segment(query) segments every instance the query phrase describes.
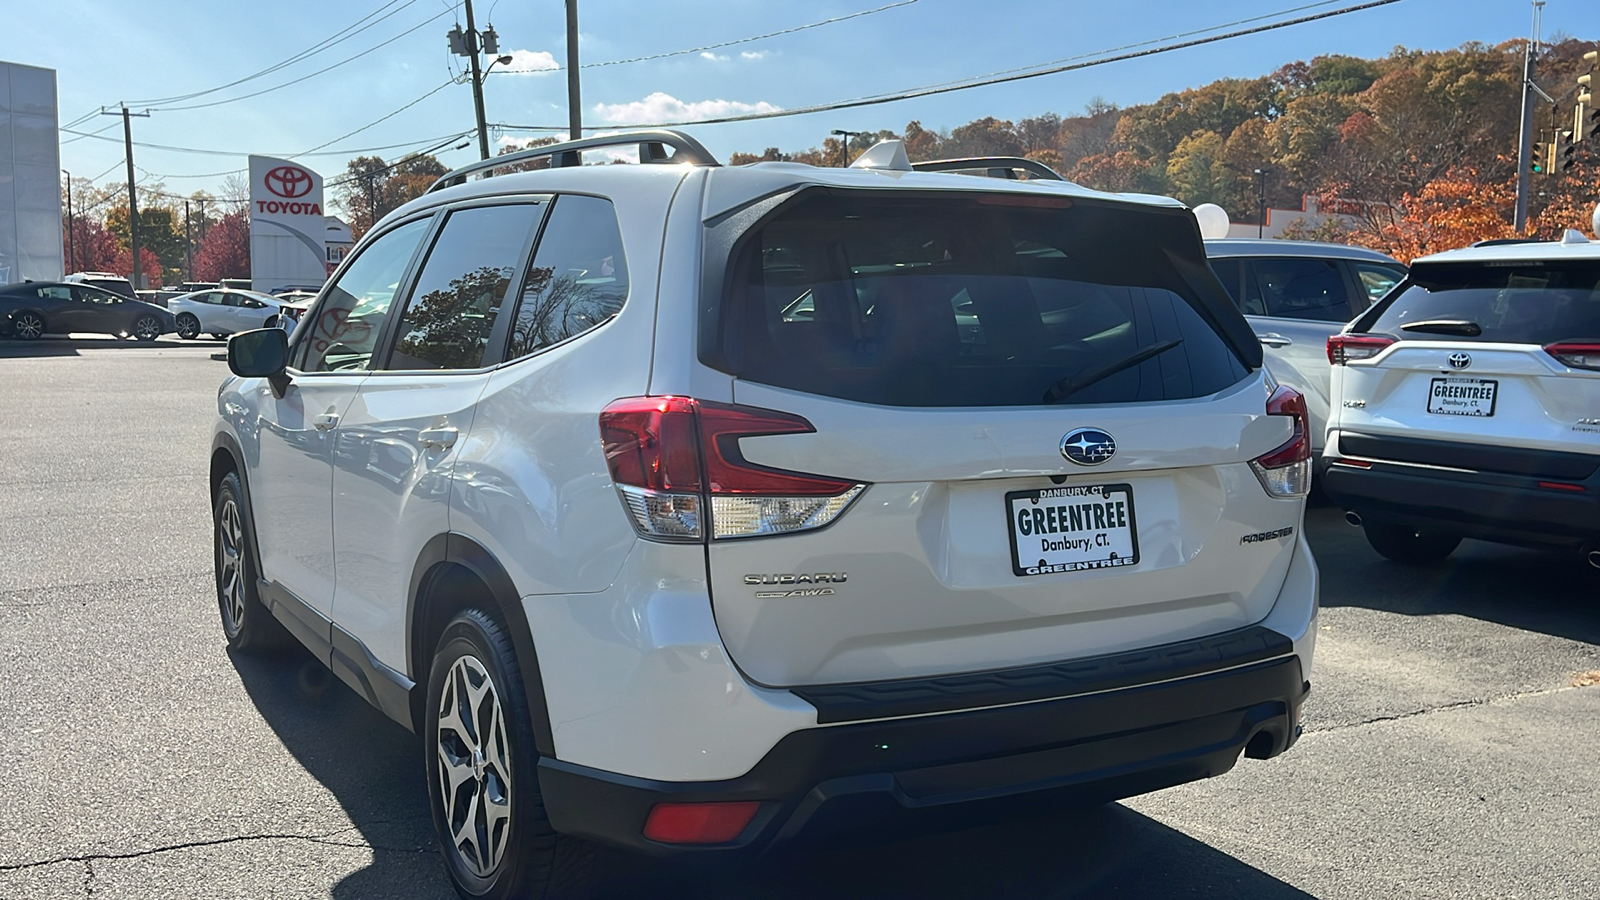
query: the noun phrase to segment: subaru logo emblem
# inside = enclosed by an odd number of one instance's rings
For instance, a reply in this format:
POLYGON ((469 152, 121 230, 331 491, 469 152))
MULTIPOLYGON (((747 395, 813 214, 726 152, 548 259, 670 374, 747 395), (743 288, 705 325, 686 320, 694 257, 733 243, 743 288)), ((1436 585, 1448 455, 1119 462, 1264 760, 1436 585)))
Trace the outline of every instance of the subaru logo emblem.
POLYGON ((1463 369, 1471 366, 1471 356, 1464 352, 1457 352, 1451 354, 1448 358, 1450 366, 1455 369, 1463 369))
POLYGON ((1092 466, 1101 464, 1111 459, 1116 453, 1116 442, 1109 433, 1096 429, 1078 429, 1064 436, 1060 444, 1060 451, 1064 458, 1079 465, 1092 466))

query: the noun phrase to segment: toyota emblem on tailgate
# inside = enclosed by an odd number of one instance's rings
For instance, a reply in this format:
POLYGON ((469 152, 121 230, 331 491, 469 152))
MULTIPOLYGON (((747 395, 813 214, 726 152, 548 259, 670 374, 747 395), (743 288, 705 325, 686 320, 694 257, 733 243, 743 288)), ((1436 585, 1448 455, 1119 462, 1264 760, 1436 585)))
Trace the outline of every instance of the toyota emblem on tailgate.
POLYGON ((1111 459, 1116 453, 1116 441, 1107 433, 1098 429, 1078 429, 1064 436, 1060 445, 1060 452, 1068 460, 1081 465, 1092 466, 1101 464, 1111 459))
POLYGON ((1463 369, 1471 366, 1471 359, 1470 355, 1464 352, 1457 352, 1451 354, 1448 358, 1449 363, 1452 368, 1459 369, 1463 369))

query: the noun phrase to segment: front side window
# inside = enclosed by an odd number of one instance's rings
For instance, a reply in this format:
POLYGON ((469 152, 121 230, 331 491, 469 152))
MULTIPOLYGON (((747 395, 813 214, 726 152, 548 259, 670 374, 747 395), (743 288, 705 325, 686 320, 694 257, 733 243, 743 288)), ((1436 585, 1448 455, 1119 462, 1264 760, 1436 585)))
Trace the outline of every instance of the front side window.
POLYGON ((610 201, 586 196, 566 195, 557 198, 520 292, 508 359, 519 358, 588 331, 620 312, 628 292, 628 271, 615 211, 610 201))
POLYGON ((96 304, 107 305, 121 302, 123 298, 118 295, 105 291, 89 288, 78 288, 79 299, 85 302, 96 304))
POLYGON ((1544 345, 1565 340, 1600 339, 1600 262, 1592 261, 1549 262, 1442 263, 1415 265, 1410 274, 1411 283, 1362 319, 1363 331, 1387 334, 1406 340, 1485 341, 1544 345))
POLYGON ((422 218, 404 224, 382 235, 366 247, 355 261, 327 291, 318 307, 312 327, 305 331, 303 372, 361 370, 369 367, 376 342, 410 262, 429 227, 431 218, 422 218))
POLYGON ((1208 395, 1237 382, 1247 374, 1243 363, 1197 309, 1200 299, 1173 261, 1162 241, 1187 239, 1159 212, 1034 197, 952 195, 932 198, 853 197, 822 194, 797 199, 745 239, 733 262, 712 365, 746 380, 858 402, 911 407, 1014 406, 1180 399, 1208 395))
POLYGON ((451 213, 421 270, 400 324, 399 334, 388 367, 392 369, 472 369, 482 366, 494 326, 513 275, 544 210, 543 204, 524 204, 469 208, 451 213))
POLYGON ((1248 279, 1247 304, 1253 307, 1259 302, 1262 311, 1252 313, 1270 317, 1343 323, 1352 317, 1345 282, 1336 262, 1324 259, 1281 257, 1260 257, 1247 261, 1254 277, 1248 279))

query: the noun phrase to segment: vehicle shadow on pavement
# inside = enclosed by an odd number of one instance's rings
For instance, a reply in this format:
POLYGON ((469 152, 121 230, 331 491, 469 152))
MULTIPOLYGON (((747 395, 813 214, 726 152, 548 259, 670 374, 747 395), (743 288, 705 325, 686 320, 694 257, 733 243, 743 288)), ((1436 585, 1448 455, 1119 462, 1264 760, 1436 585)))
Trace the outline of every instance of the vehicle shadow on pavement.
MULTIPOLYGON (((1124 807, 1113 806, 1016 820, 953 833, 925 835, 889 843, 857 844, 844 849, 795 851, 742 862, 719 858, 671 864, 603 850, 601 900, 642 897, 743 900, 819 898, 1060 898, 1114 895, 1133 898, 1252 898, 1288 900, 1310 896, 1218 850, 1124 807)), ((249 698, 295 759, 336 797, 358 833, 329 839, 372 846, 373 861, 332 888, 335 899, 454 897, 435 847, 416 738, 369 706, 303 651, 270 658, 231 654, 249 698)))
POLYGON ((85 349, 101 350, 168 349, 200 343, 222 346, 222 342, 207 341, 197 342, 181 342, 169 335, 152 342, 138 341, 107 335, 105 336, 57 337, 49 336, 34 340, 19 340, 0 336, 0 359, 20 358, 77 356, 85 349))
POLYGON ((1359 529, 1344 523, 1341 510, 1327 508, 1308 511, 1305 528, 1322 576, 1321 603, 1324 607, 1353 606, 1410 616, 1455 614, 1591 644, 1600 644, 1600 573, 1575 553, 1534 550, 1466 539, 1449 558, 1438 564, 1414 566, 1387 561, 1370 548, 1359 529))
POLYGON ((446 898, 455 896, 441 863, 432 828, 417 738, 366 703, 305 651, 297 648, 277 656, 257 657, 228 651, 245 689, 260 714, 297 761, 336 798, 358 833, 327 836, 327 842, 371 846, 373 859, 366 867, 345 877, 331 892, 334 898, 446 898))

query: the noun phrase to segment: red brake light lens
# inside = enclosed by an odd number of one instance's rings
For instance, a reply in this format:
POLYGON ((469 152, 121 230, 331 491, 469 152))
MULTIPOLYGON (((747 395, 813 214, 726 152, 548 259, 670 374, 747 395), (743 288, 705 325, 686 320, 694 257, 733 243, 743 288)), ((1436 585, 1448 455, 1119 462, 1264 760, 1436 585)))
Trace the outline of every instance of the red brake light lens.
POLYGON ((1385 348, 1395 343, 1395 339, 1381 336, 1344 334, 1329 336, 1326 347, 1327 356, 1331 365, 1344 365, 1348 362, 1370 359, 1378 355, 1385 348))
POLYGON ((724 538, 777 534, 822 527, 840 514, 866 486, 851 481, 765 467, 747 461, 740 450, 739 438, 815 432, 814 427, 802 417, 772 410, 702 401, 685 396, 630 397, 613 402, 599 415, 602 446, 614 482, 640 533, 651 538, 674 540, 703 540, 708 534, 703 522, 710 511, 714 522, 713 537, 724 538))
POLYGON ((657 842, 680 844, 718 844, 733 841, 745 830, 759 809, 760 801, 736 801, 700 803, 660 803, 652 807, 642 832, 646 838, 657 842))
POLYGON ((1542 349, 1567 367, 1593 370, 1600 370, 1600 341, 1563 341, 1550 344, 1542 349))
POLYGON ((1268 399, 1265 410, 1269 416, 1289 416, 1293 422, 1293 431, 1289 440, 1272 451, 1251 461, 1250 465, 1268 494, 1275 497, 1288 498, 1304 497, 1309 491, 1311 450, 1308 413, 1304 398, 1299 392, 1287 386, 1279 386, 1268 399))

